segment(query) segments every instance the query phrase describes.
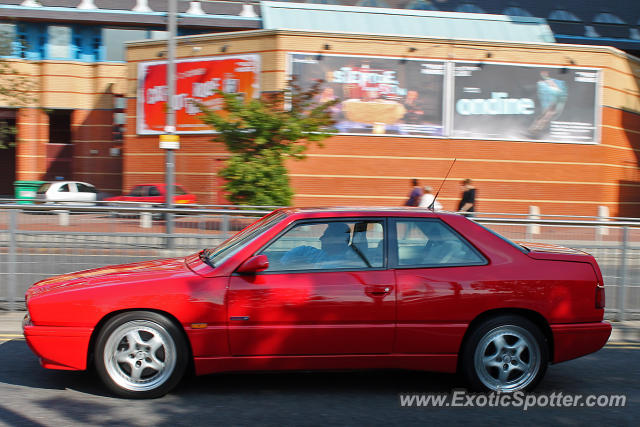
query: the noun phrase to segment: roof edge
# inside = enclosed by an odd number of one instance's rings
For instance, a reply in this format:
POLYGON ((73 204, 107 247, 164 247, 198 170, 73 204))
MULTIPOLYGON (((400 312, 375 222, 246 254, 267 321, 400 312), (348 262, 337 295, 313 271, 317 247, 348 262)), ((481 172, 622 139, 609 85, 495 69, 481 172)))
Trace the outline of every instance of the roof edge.
MULTIPOLYGON (((352 39, 385 40, 434 42, 453 45, 458 44, 471 45, 513 47, 543 47, 550 50, 563 50, 585 52, 606 52, 640 62, 640 58, 634 56, 612 46, 533 42, 521 42, 486 40, 455 39, 420 36, 407 36, 361 33, 325 32, 283 29, 259 29, 257 30, 246 30, 200 35, 178 36, 177 40, 194 41, 201 40, 205 41, 210 39, 229 40, 251 37, 288 35, 293 36, 298 35, 316 37, 334 37, 352 39)), ((138 47, 161 45, 166 45, 166 40, 143 40, 125 42, 127 46, 138 47)))

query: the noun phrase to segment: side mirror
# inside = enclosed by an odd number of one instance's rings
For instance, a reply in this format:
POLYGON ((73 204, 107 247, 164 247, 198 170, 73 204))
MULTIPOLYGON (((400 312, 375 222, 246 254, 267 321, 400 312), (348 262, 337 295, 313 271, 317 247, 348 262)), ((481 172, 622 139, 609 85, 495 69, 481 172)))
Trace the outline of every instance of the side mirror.
POLYGON ((250 258, 240 265, 236 271, 239 273, 252 274, 266 270, 269 266, 269 262, 266 255, 258 255, 250 258))

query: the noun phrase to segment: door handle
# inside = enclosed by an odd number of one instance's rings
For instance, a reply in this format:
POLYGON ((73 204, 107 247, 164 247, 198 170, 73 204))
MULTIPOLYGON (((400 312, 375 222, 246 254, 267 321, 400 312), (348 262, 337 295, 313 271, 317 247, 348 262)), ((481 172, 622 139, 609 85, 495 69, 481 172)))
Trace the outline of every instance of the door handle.
POLYGON ((392 286, 370 286, 366 288, 366 293, 373 296, 382 296, 390 294, 392 289, 392 286))

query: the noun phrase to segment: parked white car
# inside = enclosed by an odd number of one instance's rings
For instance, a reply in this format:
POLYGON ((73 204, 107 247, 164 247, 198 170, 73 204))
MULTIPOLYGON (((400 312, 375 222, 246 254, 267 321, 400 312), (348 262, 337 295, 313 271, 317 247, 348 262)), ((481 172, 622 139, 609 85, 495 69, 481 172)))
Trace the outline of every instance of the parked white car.
POLYGON ((36 194, 36 203, 54 203, 78 205, 94 205, 98 197, 98 190, 92 185, 84 182, 72 181, 54 181, 48 182, 41 185, 36 194))

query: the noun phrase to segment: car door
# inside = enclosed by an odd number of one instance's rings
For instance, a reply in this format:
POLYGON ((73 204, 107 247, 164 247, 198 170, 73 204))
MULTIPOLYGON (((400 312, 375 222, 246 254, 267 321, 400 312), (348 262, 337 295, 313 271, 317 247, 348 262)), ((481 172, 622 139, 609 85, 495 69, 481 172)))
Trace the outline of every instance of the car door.
POLYGON ((231 276, 227 297, 230 347, 233 355, 308 355, 349 354, 386 354, 392 351, 395 329, 395 293, 394 274, 386 268, 385 245, 385 221, 380 219, 358 219, 352 220, 300 222, 294 224, 257 253, 268 256, 270 266, 266 271, 252 275, 235 274, 231 276), (321 241, 326 230, 331 227, 348 230, 344 235, 345 252, 333 257, 325 257, 320 253, 330 245, 321 241))
POLYGON ((97 192, 95 188, 86 184, 78 182, 76 183, 77 193, 77 199, 81 204, 88 205, 93 205, 97 198, 97 192))
POLYGON ((468 322, 464 322, 466 308, 475 303, 474 284, 487 277, 487 259, 457 232, 441 220, 434 218, 393 219, 390 228, 390 248, 389 253, 390 265, 395 267, 397 290, 397 306, 398 326, 395 352, 409 354, 445 354, 457 353, 468 322))
POLYGON ((75 193, 75 186, 71 183, 63 183, 56 188, 54 186, 53 200, 62 204, 68 204, 73 201, 73 197, 75 193))

